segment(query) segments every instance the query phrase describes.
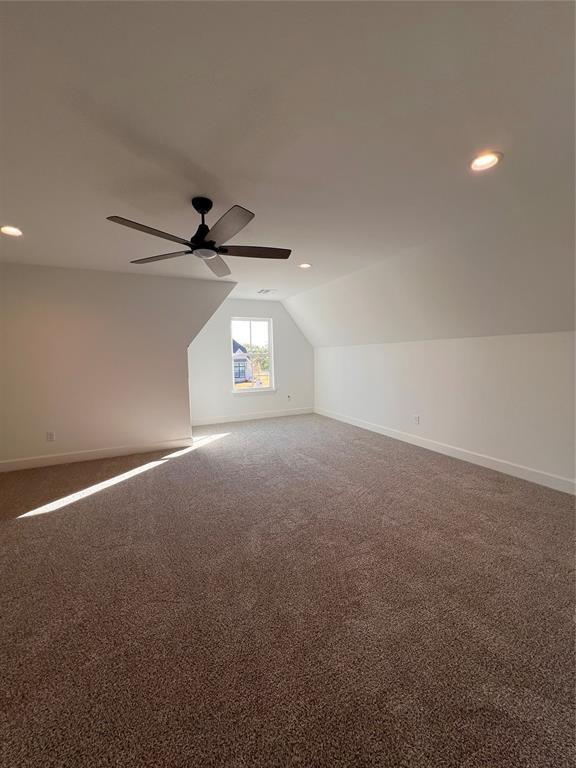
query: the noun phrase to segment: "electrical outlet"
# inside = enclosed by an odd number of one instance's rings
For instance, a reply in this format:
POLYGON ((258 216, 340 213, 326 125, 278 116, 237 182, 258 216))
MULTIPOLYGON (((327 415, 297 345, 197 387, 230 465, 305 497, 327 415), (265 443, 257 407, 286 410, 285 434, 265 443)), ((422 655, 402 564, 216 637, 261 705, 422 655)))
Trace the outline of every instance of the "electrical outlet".
POLYGON ((56 437, 55 432, 51 431, 47 431, 46 434, 46 441, 50 442, 54 442, 56 439, 56 437))
POLYGON ((420 423, 420 415, 415 415, 414 414, 413 419, 414 424, 419 425, 420 423))

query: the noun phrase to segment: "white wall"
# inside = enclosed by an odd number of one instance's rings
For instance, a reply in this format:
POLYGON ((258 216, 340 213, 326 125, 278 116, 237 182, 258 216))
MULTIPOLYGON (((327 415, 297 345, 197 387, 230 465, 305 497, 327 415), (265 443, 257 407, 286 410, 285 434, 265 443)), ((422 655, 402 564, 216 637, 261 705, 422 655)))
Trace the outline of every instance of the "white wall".
POLYGON ((378 264, 284 300, 288 310, 315 346, 316 411, 563 490, 574 490, 574 241, 567 233, 562 246, 547 251, 545 242, 527 242, 519 232, 515 252, 509 251, 491 233, 471 235, 470 241, 416 249, 384 259, 378 264), (421 415, 421 425, 414 424, 413 415, 421 415))
POLYGON ((573 490, 574 464, 574 417, 573 332, 545 333, 324 348, 316 348, 316 410, 320 413, 477 463, 567 491, 573 490), (414 415, 420 416, 420 424, 415 424, 414 415))
POLYGON ((189 350, 190 384, 190 405, 193 425, 207 424, 270 416, 286 415, 307 412, 313 410, 314 392, 313 374, 314 368, 313 349, 281 303, 274 301, 258 301, 228 299, 221 305, 190 346, 189 350), (232 376, 230 324, 232 317, 272 318, 276 392, 251 392, 233 393, 232 388, 232 376))
POLYGON ((2 469, 38 465, 181 443, 190 438, 187 355, 188 344, 233 287, 235 283, 134 275, 96 271, 4 264, 1 269, 2 375, 3 396, 1 406, 3 433, 0 457, 2 469), (56 432, 56 442, 46 442, 46 431, 56 432))

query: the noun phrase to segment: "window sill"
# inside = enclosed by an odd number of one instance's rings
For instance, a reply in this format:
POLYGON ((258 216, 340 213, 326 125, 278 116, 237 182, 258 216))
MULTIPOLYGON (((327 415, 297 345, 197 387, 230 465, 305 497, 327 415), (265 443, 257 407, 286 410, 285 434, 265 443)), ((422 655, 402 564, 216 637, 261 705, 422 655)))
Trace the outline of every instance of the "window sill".
POLYGON ((267 394, 274 393, 278 390, 275 388, 255 388, 253 389, 232 390, 231 393, 235 395, 260 394, 267 394))

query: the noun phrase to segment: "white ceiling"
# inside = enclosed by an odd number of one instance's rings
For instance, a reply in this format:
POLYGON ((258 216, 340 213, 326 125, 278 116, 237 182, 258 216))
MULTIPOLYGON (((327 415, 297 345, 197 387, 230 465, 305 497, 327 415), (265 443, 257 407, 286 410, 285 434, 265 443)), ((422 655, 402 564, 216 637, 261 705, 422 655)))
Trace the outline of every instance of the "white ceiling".
POLYGON ((228 258, 237 297, 254 297, 259 288, 277 288, 268 298, 284 298, 409 249, 456 238, 461 241, 496 221, 502 248, 519 251, 532 232, 556 254, 558 243, 566 243, 573 185, 573 9, 572 3, 240 3, 2 3, 2 224, 18 225, 26 235, 18 240, 2 237, 2 257, 7 261, 193 277, 212 278, 206 267, 189 256, 148 266, 130 266, 129 260, 173 250, 170 244, 105 221, 113 213, 182 235, 191 235, 198 223, 189 198, 200 193, 215 199, 214 219, 236 202, 254 211, 257 218, 232 242, 293 248, 289 262, 265 262, 228 258), (472 176, 466 166, 475 152, 489 146, 505 152, 504 165, 482 176, 472 176), (299 270, 300 262, 311 262, 313 269, 299 270))

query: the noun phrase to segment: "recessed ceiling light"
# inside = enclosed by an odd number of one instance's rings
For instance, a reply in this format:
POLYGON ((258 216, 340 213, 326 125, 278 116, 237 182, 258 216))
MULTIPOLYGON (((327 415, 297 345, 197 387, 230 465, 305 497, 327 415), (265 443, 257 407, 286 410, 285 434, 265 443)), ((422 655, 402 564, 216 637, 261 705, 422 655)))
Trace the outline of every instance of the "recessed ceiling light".
POLYGON ((3 234, 15 237, 19 237, 23 234, 21 230, 15 227, 9 225, 0 227, 0 230, 3 234))
POLYGON ((312 265, 307 263, 304 263, 299 265, 299 267, 302 269, 307 269, 311 268, 312 265))
POLYGON ((502 152, 488 151, 480 154, 471 162, 470 167, 472 171, 479 172, 487 170, 497 165, 502 160, 503 156, 502 152))

